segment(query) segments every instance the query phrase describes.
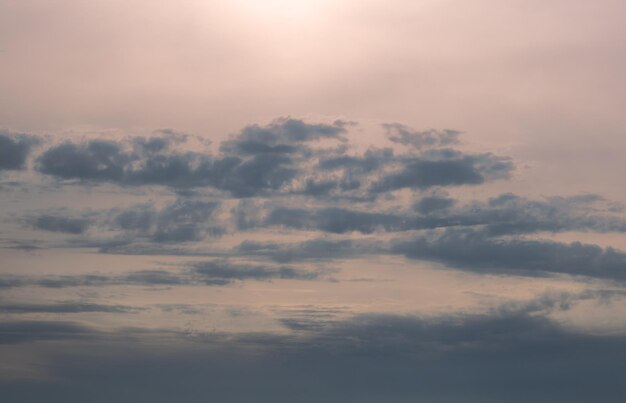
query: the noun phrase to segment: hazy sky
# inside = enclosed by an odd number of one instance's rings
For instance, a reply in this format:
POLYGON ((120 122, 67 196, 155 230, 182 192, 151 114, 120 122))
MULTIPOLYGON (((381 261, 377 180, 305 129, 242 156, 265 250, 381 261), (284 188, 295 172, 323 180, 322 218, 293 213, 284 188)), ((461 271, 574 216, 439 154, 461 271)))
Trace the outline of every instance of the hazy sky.
POLYGON ((625 155, 626 50, 623 1, 370 0, 58 1, 0 0, 0 399, 15 402, 418 402, 622 402, 626 393, 626 220, 625 155))

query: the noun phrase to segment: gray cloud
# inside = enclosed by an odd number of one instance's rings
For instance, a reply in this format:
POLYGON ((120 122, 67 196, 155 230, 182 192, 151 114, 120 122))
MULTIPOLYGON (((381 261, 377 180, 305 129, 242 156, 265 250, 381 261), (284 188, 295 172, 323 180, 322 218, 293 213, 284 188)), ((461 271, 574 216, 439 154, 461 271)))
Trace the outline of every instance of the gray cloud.
POLYGON ((347 258, 372 254, 386 253, 384 246, 372 242, 364 241, 342 240, 313 239, 297 243, 283 244, 272 242, 266 242, 244 241, 232 250, 235 255, 263 257, 270 259, 276 262, 282 263, 313 260, 318 262, 327 260, 347 258))
POLYGON ((455 268, 480 273, 493 273, 538 276, 550 274, 559 274, 580 275, 622 281, 626 280, 626 254, 612 248, 602 248, 596 245, 584 244, 577 242, 566 244, 550 241, 519 239, 521 238, 507 239, 490 238, 480 231, 454 230, 447 230, 442 233, 428 236, 418 236, 411 240, 397 240, 392 245, 391 252, 403 254, 408 258, 436 261, 455 268))
POLYGON ((556 232, 576 230, 602 232, 626 232, 626 221, 621 217, 608 210, 594 207, 593 203, 603 200, 593 195, 583 195, 566 198, 556 197, 543 200, 531 200, 508 193, 489 199, 485 202, 462 203, 449 197, 437 194, 423 196, 416 201, 413 206, 414 213, 409 211, 377 212, 334 207, 313 209, 280 207, 275 206, 266 211, 263 206, 250 204, 248 209, 237 209, 235 219, 241 225, 240 229, 268 226, 281 226, 294 229, 315 230, 339 234, 355 231, 368 234, 378 231, 391 232, 456 227, 480 228, 492 236, 532 233, 544 231, 556 232))
POLYGON ((420 131, 416 131, 404 125, 397 123, 388 123, 383 125, 387 132, 387 136, 392 142, 414 147, 420 149, 422 148, 448 146, 457 143, 460 132, 453 130, 444 130, 440 131, 434 130, 420 131))
POLYGON ((0 278, 0 287, 6 288, 30 286, 35 286, 49 288, 84 287, 98 287, 120 285, 136 285, 145 286, 168 285, 176 285, 191 284, 190 278, 182 273, 176 271, 156 270, 139 270, 117 276, 111 275, 74 275, 20 276, 16 275, 8 276, 4 276, 0 278))
POLYGON ((162 208, 157 208, 154 203, 139 204, 126 208, 116 208, 108 210, 94 211, 87 211, 77 214, 63 210, 50 210, 42 213, 28 215, 21 220, 30 227, 40 230, 73 234, 84 234, 91 226, 100 230, 114 231, 113 238, 98 241, 85 238, 73 245, 99 246, 105 249, 123 244, 128 244, 132 241, 148 241, 156 243, 178 243, 202 240, 208 236, 219 236, 224 234, 226 230, 220 223, 216 215, 221 203, 214 201, 205 201, 188 198, 179 198, 174 201, 166 204, 162 208))
MULTIPOLYGON (((276 266, 232 263, 226 259, 199 261, 187 264, 179 270, 159 270, 161 269, 131 271, 120 275, 77 275, 31 276, 7 275, 0 277, 0 288, 9 288, 31 286, 50 288, 85 287, 98 287, 123 285, 142 286, 175 286, 184 285, 191 286, 208 285, 219 286, 231 284, 235 281, 251 280, 256 281, 267 281, 277 279, 308 280, 318 280, 321 276, 320 272, 308 270, 303 270, 287 266, 276 266)), ((7 305, 0 304, 0 312, 13 312, 17 313, 20 309, 44 312, 66 311, 67 312, 93 309, 93 312, 110 310, 110 312, 131 310, 135 308, 113 305, 102 305, 72 302, 63 304, 49 305, 7 305)))
POLYGON ((391 148, 384 149, 368 149, 361 156, 343 155, 344 154, 329 156, 322 156, 318 162, 318 169, 326 171, 330 171, 338 169, 346 169, 352 175, 357 175, 365 173, 369 173, 378 170, 388 164, 394 162, 396 156, 391 148))
POLYGON ((223 259, 218 261, 211 261, 197 262, 192 265, 192 271, 196 279, 204 283, 213 285, 222 285, 230 283, 236 280, 246 280, 250 279, 259 281, 277 279, 313 280, 319 278, 319 273, 312 271, 304 271, 285 266, 273 267, 254 265, 233 264, 223 259))
POLYGON ((410 227, 409 221, 412 219, 396 214, 363 212, 340 208, 327 208, 316 210, 309 210, 279 207, 272 210, 268 215, 265 221, 265 225, 280 225, 290 228, 301 229, 318 230, 339 234, 353 231, 357 231, 363 233, 371 233, 377 230, 390 231, 396 231, 405 230, 410 227))
POLYGON ((34 145, 40 142, 39 141, 38 137, 26 135, 9 133, 4 131, 0 131, 0 171, 5 170, 19 170, 25 168, 26 161, 34 145))
POLYGON ((59 232, 71 234, 81 234, 85 232, 92 223, 92 221, 88 218, 69 217, 58 215, 40 215, 31 219, 31 224, 35 229, 54 232, 59 232))
POLYGON ((0 344, 19 343, 38 341, 57 340, 85 339, 93 337, 93 331, 88 327, 71 322, 59 321, 5 321, 0 323, 0 344))
POLYGON ((64 179, 75 179, 99 181, 119 181, 123 179, 126 165, 132 161, 133 157, 123 151, 121 145, 112 141, 95 140, 82 144, 78 144, 67 142, 46 150, 38 159, 38 171, 64 179))
POLYGON ((111 281, 117 284, 126 285, 155 286, 162 286, 189 285, 193 283, 190 278, 183 273, 163 270, 141 270, 128 273, 118 277, 111 278, 111 281))
POLYGON ((574 293, 570 292, 564 292, 548 291, 531 300, 519 301, 510 301, 500 304, 492 310, 492 313, 503 316, 511 314, 527 314, 531 315, 542 314, 548 314, 554 311, 565 311, 570 310, 573 306, 582 301, 588 301, 592 300, 602 304, 607 305, 611 303, 615 300, 622 299, 626 296, 626 290, 622 289, 587 289, 583 291, 574 293))
POLYGON ((478 185, 490 180, 508 178, 514 166, 509 159, 489 154, 483 154, 467 155, 451 149, 445 149, 432 152, 424 153, 421 157, 409 158, 404 161, 402 168, 398 171, 385 175, 371 186, 371 192, 378 193, 392 191, 405 188, 420 189, 426 189, 438 186, 478 185))
POLYGON ((184 145, 187 137, 166 131, 152 138, 136 137, 124 142, 93 140, 82 143, 67 142, 47 149, 37 159, 38 172, 62 179, 96 183, 107 182, 123 185, 163 185, 179 190, 203 187, 214 188, 239 198, 278 194, 298 194, 321 198, 336 197, 369 200, 381 193, 405 188, 424 189, 437 186, 477 185, 490 180, 507 178, 513 166, 509 159, 489 154, 466 154, 456 150, 436 147, 452 145, 458 133, 454 131, 411 133, 399 126, 387 125, 387 130, 400 131, 405 134, 389 137, 394 142, 420 141, 424 145, 397 155, 390 149, 370 149, 361 154, 348 154, 350 148, 344 135, 349 124, 340 120, 330 124, 310 124, 297 119, 283 118, 264 126, 248 126, 234 136, 220 144, 218 156, 207 152, 182 151, 179 146, 184 145), (339 141, 340 146, 326 149, 312 146, 322 144, 319 140, 339 141))
POLYGON ((81 302, 61 302, 63 303, 41 304, 28 304, 6 303, 0 303, 0 313, 22 314, 37 313, 79 313, 90 312, 119 313, 135 313, 143 309, 142 308, 120 305, 106 305, 81 302))
POLYGON ((120 229, 133 235, 146 237, 152 241, 157 243, 199 241, 210 235, 215 236, 223 234, 225 230, 215 223, 214 215, 219 206, 219 202, 208 202, 184 199, 179 198, 158 211, 152 204, 139 205, 123 210, 115 210, 111 212, 108 224, 114 229, 120 229))
POLYGON ((415 227, 420 229, 451 227, 480 227, 493 236, 542 232, 542 231, 557 232, 577 230, 601 232, 626 232, 626 221, 608 209, 594 206, 594 203, 604 201, 597 195, 581 195, 570 197, 555 197, 542 200, 532 200, 510 193, 506 193, 489 199, 485 202, 473 202, 461 205, 453 199, 437 196, 427 196, 420 199, 412 207, 423 216, 414 221, 415 227))
MULTIPOLYGON (((500 402, 504 400, 516 403, 531 401, 587 402, 601 395, 606 402, 618 403, 626 390, 619 378, 625 369, 626 340, 623 335, 590 335, 566 329, 544 316, 517 310, 496 310, 483 314, 463 314, 429 318, 395 315, 363 314, 317 327, 302 328, 289 321, 283 323, 298 330, 293 336, 263 333, 189 334, 182 344, 180 334, 156 345, 123 338, 123 345, 93 330, 68 322, 14 322, 0 325, 0 341, 14 343, 41 340, 57 340, 47 367, 70 382, 58 383, 29 381, 3 384, 2 396, 14 401, 18 398, 36 402, 44 396, 53 396, 68 403, 83 401, 85 396, 94 396, 96 402, 108 401, 131 402, 141 398, 156 402, 169 402, 174 396, 188 401, 208 394, 224 402, 256 401, 263 402, 288 402, 297 394, 302 402, 334 402, 357 401, 372 403, 381 401, 412 402, 416 400, 455 402, 500 402), (83 350, 73 341, 83 338, 83 350), (584 385, 580 389, 562 385, 584 385), (71 351, 73 359, 68 361, 67 351, 71 351), (154 379, 169 380, 155 383, 154 379)), ((142 338, 157 336, 154 332, 146 332, 142 338)))
POLYGON ((421 214, 427 215, 433 212, 437 212, 446 211, 453 206, 457 202, 453 199, 445 196, 440 196, 435 195, 424 197, 417 201, 413 206, 415 210, 421 214))
POLYGON ((231 215, 237 229, 244 230, 254 228, 260 225, 262 219, 260 215, 262 208, 262 206, 252 200, 254 199, 241 199, 237 205, 231 209, 231 215))
MULTIPOLYGON (((387 211, 360 210, 338 207, 314 208, 302 208, 284 207, 276 202, 261 202, 256 199, 242 199, 230 210, 232 223, 240 230, 277 226, 300 230, 319 231, 340 234, 356 231, 367 234, 377 232, 394 232, 456 227, 478 228, 492 236, 533 233, 545 231, 554 232, 571 231, 626 232, 626 220, 609 208, 604 208, 605 201, 594 195, 581 195, 567 198, 557 197, 541 200, 532 200, 508 193, 482 201, 476 201, 463 204, 439 192, 419 198, 412 206, 414 212, 397 208, 387 211)), ((107 250, 117 249, 132 239, 140 239, 158 243, 169 243, 199 241, 208 236, 220 236, 226 232, 227 223, 216 216, 220 202, 181 197, 159 209, 150 203, 102 212, 85 212, 78 215, 65 212, 51 211, 25 218, 27 223, 37 229, 75 234, 84 233, 89 226, 98 226, 107 230, 121 231, 124 239, 106 241, 102 246, 107 250)))
POLYGON ((323 139, 339 139, 345 141, 341 136, 346 130, 347 123, 342 121, 335 121, 332 125, 324 124, 307 124, 301 120, 289 118, 282 118, 276 120, 267 126, 252 125, 243 129, 236 138, 224 142, 221 146, 222 151, 229 154, 249 155, 270 154, 275 156, 279 154, 306 153, 310 151, 302 143, 323 139))
POLYGON ((333 125, 309 124, 293 119, 280 119, 265 127, 251 126, 243 129, 236 138, 222 143, 220 156, 215 157, 207 153, 174 151, 171 144, 183 142, 185 138, 169 133, 150 139, 140 137, 132 139, 131 150, 118 142, 95 140, 80 144, 67 142, 49 149, 39 156, 37 169, 42 173, 65 179, 74 179, 92 182, 109 182, 125 185, 162 185, 177 188, 202 187, 206 186, 229 192, 235 197, 250 197, 264 191, 276 191, 292 179, 300 172, 295 166, 291 153, 307 153, 309 148, 301 143, 323 138, 338 138, 343 131, 344 122, 337 122, 333 125))

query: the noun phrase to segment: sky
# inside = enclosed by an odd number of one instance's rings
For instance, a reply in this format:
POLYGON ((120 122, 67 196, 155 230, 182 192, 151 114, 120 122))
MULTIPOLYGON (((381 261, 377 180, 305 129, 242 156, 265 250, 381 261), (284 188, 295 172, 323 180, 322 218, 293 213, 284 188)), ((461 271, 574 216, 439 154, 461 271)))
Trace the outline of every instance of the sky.
POLYGON ((204 0, 171 2, 160 0, 0 0, 0 373, 0 399, 13 402, 418 402, 623 402, 626 395, 626 202, 625 173, 626 29, 622 22, 626 3, 615 0, 411 0, 204 0))

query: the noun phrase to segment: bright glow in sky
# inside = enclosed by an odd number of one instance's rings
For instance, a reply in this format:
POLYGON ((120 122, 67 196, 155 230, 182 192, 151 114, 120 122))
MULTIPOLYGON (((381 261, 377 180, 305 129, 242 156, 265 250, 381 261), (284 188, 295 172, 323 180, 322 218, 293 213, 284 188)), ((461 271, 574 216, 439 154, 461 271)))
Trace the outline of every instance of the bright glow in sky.
POLYGON ((235 0, 231 3, 244 12, 251 12, 262 18, 281 17, 279 18, 289 17, 300 20, 303 19, 314 19, 319 18, 322 12, 335 2, 328 0, 235 0))

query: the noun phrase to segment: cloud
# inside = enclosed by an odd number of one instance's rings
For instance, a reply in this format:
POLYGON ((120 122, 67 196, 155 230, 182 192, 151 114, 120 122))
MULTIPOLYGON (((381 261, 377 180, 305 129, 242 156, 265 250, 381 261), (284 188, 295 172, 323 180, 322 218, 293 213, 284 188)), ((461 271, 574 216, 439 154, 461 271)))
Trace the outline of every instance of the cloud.
MULTIPOLYGON (((288 266, 276 266, 253 264, 235 264, 226 259, 199 261, 186 264, 177 270, 163 270, 157 269, 132 271, 118 275, 56 275, 41 276, 7 275, 0 277, 0 288, 10 288, 32 286, 51 288, 84 287, 98 287, 128 285, 133 286, 200 286, 204 285, 219 286, 227 285, 237 281, 266 281, 283 279, 309 281, 321 279, 321 273, 317 271, 303 270, 288 266)), ((102 305, 74 302, 53 305, 44 305, 0 304, 0 312, 36 311, 45 312, 59 312, 84 311, 103 312, 130 311, 135 308, 115 305, 102 305)))
POLYGON ((422 214, 426 215, 433 212, 437 212, 446 211, 453 206, 457 201, 453 199, 445 196, 432 195, 434 196, 429 196, 423 197, 414 204, 413 209, 422 214))
POLYGON ((397 232, 443 228, 466 228, 479 229, 492 237, 543 232, 583 231, 606 232, 626 232, 626 221, 612 210, 604 207, 605 201, 594 195, 581 195, 570 197, 554 197, 542 200, 533 200, 507 193, 486 200, 462 203, 438 191, 418 198, 411 208, 391 208, 381 211, 339 207, 299 208, 282 206, 278 200, 262 201, 256 198, 242 199, 230 209, 230 224, 227 218, 217 216, 221 203, 217 201, 205 201, 196 196, 179 198, 159 208, 153 203, 138 204, 131 207, 100 211, 90 211, 77 214, 53 210, 27 217, 23 220, 36 229, 82 235, 90 227, 115 231, 117 238, 95 243, 107 250, 120 249, 121 244, 139 240, 157 243, 178 243, 196 241, 225 234, 228 227, 232 226, 239 230, 246 230, 278 226, 291 229, 342 234, 353 232, 368 234, 379 232, 397 232))
POLYGON ((337 207, 319 208, 298 208, 275 206, 266 206, 249 203, 250 208, 236 210, 236 219, 242 229, 267 226, 280 226, 293 229, 312 230, 341 234, 355 231, 367 234, 375 232, 394 232, 456 227, 478 228, 493 236, 534 233, 545 231, 556 232, 569 231, 622 232, 626 231, 626 222, 623 218, 592 204, 602 200, 592 195, 584 195, 567 198, 555 197, 544 200, 531 200, 509 193, 490 198, 486 201, 476 201, 464 203, 439 193, 419 197, 412 207, 412 211, 403 211, 397 208, 390 211, 371 211, 337 207))
POLYGON ((377 213, 363 212, 340 208, 327 208, 316 210, 310 210, 280 207, 272 210, 268 215, 265 221, 265 225, 278 225, 290 228, 313 230, 320 230, 326 232, 341 234, 348 232, 357 231, 363 233, 371 233, 378 230, 387 231, 397 231, 406 230, 409 226, 410 218, 404 217, 400 215, 385 213, 377 213))
POLYGON ((40 230, 78 235, 83 234, 91 227, 97 228, 98 232, 113 231, 113 238, 98 241, 85 238, 76 242, 83 245, 96 245, 104 248, 143 240, 156 243, 179 243, 199 241, 209 236, 222 236, 226 231, 216 216, 221 202, 197 200, 192 198, 179 197, 174 201, 166 204, 159 208, 155 203, 147 203, 134 205, 126 208, 115 208, 107 210, 91 210, 76 214, 69 212, 64 209, 50 210, 37 214, 26 215, 22 220, 30 227, 40 230))
POLYGON ((96 275, 92 274, 78 275, 58 275, 36 276, 27 276, 9 275, 0 277, 0 288, 7 288, 31 286, 50 288, 83 287, 99 287, 121 285, 136 285, 145 286, 168 285, 179 285, 190 284, 191 280, 182 273, 176 271, 156 270, 138 270, 119 275, 96 275))
POLYGON ((312 271, 304 271, 285 266, 275 267, 271 267, 255 265, 249 265, 233 264, 224 260, 216 261, 211 261, 197 262, 192 265, 192 272, 195 278, 201 282, 212 285, 222 285, 230 283, 236 280, 250 280, 262 281, 278 279, 313 280, 318 279, 319 273, 312 271))
POLYGON ((489 154, 475 154, 467 155, 454 150, 438 150, 434 152, 425 153, 420 157, 406 158, 401 169, 395 172, 387 174, 371 185, 371 191, 375 193, 387 192, 405 188, 420 189, 426 189, 434 187, 469 185, 478 185, 490 180, 501 179, 507 179, 513 169, 513 164, 509 159, 489 154))
POLYGON ((37 341, 58 340, 84 339, 92 337, 92 332, 90 328, 73 322, 57 321, 5 321, 0 323, 0 344, 21 343, 37 341))
POLYGON ((558 274, 579 275, 621 281, 626 280, 626 254, 612 248, 603 248, 597 245, 575 242, 568 244, 539 240, 530 240, 521 238, 505 239, 487 237, 484 232, 465 230, 447 230, 441 233, 415 237, 411 240, 397 240, 392 243, 391 252, 403 254, 408 258, 440 262, 448 266, 477 273, 490 273, 535 276, 544 276, 548 274, 558 274))
POLYGON ((460 132, 453 130, 444 130, 440 131, 434 130, 420 131, 416 131, 404 125, 397 123, 388 123, 383 125, 387 132, 387 136, 392 142, 414 147, 418 149, 427 148, 447 146, 457 143, 460 132))
POLYGON ((0 303, 0 313, 20 314, 41 313, 81 313, 88 312, 92 313, 96 312, 113 313, 135 313, 143 309, 142 308, 120 305, 106 305, 81 302, 62 302, 64 303, 44 304, 28 304, 6 303, 0 303))
POLYGON ((289 118, 280 118, 266 126, 252 125, 245 128, 234 138, 222 143, 221 150, 227 154, 250 155, 261 155, 268 154, 276 156, 280 154, 306 153, 310 151, 303 143, 324 139, 337 139, 345 141, 341 136, 346 130, 347 123, 339 120, 330 125, 326 124, 307 124, 301 120, 289 118))
POLYGON ((285 243, 246 241, 241 242, 238 246, 233 249, 233 254, 243 256, 249 256, 264 257, 280 263, 303 261, 314 261, 318 262, 336 259, 348 258, 373 254, 385 253, 384 246, 373 242, 344 239, 340 240, 313 239, 297 243, 285 243))
POLYGON ((225 232, 224 228, 216 224, 214 215, 219 207, 219 202, 207 202, 180 198, 158 210, 151 204, 138 205, 122 210, 114 210, 109 213, 108 225, 113 229, 123 230, 131 235, 146 237, 153 242, 162 243, 200 241, 207 236, 219 236, 225 232))
POLYGON ((564 292, 548 291, 530 300, 518 301, 510 301, 500 304, 491 311, 496 315, 521 314, 535 315, 539 314, 546 315, 556 311, 566 311, 570 309, 579 302, 592 300, 606 305, 618 299, 623 299, 626 295, 626 290, 620 289, 587 289, 580 292, 564 292))
POLYGON ((28 135, 11 133, 4 131, 0 131, 0 171, 7 170, 19 170, 24 169, 29 154, 34 146, 39 143, 39 139, 37 137, 28 135))
POLYGON ((67 217, 59 215, 39 215, 41 216, 34 217, 30 220, 31 224, 35 229, 54 232, 58 232, 72 234, 81 234, 87 231, 88 228, 93 222, 88 218, 67 217))
POLYGON ((383 400, 398 402, 426 401, 501 402, 554 401, 587 402, 601 395, 606 402, 618 403, 626 390, 619 377, 625 369, 626 338, 622 334, 592 335, 566 328, 545 316, 521 311, 496 310, 482 314, 457 314, 426 318, 407 315, 362 314, 316 327, 301 328, 288 321, 282 322, 297 331, 290 334, 258 333, 184 333, 147 331, 138 339, 128 339, 126 330, 117 331, 124 338, 112 337, 70 322, 13 322, 0 325, 0 340, 12 343, 45 340, 56 340, 47 354, 47 368, 65 379, 60 383, 28 381, 3 383, 2 396, 12 400, 16 398, 38 401, 44 396, 55 396, 69 403, 83 401, 85 396, 96 396, 96 402, 111 400, 129 402, 145 399, 155 402, 169 402, 174 397, 185 400, 209 394, 219 401, 289 402, 296 394, 303 403, 357 401, 371 403, 383 400), (580 389, 562 385, 584 385, 580 389), (154 383, 155 378, 169 381, 154 383))
POLYGON ((386 165, 394 162, 395 158, 394 152, 391 148, 379 149, 374 149, 370 148, 361 155, 345 155, 341 151, 339 155, 323 156, 318 160, 318 169, 326 171, 330 171, 338 169, 346 169, 353 175, 373 172, 380 169, 386 165))
POLYGON ((412 207, 423 216, 416 222, 418 228, 475 227, 480 228, 492 236, 545 232, 579 231, 612 232, 626 232, 626 221, 620 216, 594 203, 604 201, 596 195, 579 195, 571 197, 554 197, 542 200, 531 200, 509 192, 483 201, 478 201, 462 204, 448 197, 426 196, 418 200, 412 207))
POLYGON ((50 148, 38 157, 37 169, 42 173, 68 180, 73 179, 90 182, 108 182, 124 185, 162 185, 176 188, 211 187, 228 192, 235 197, 250 197, 265 191, 276 191, 300 173, 291 155, 296 152, 307 153, 309 148, 302 143, 325 138, 339 139, 339 135, 344 132, 344 123, 336 121, 333 125, 309 124, 293 119, 279 119, 265 127, 251 126, 245 128, 233 139, 224 142, 221 146, 221 156, 213 156, 207 152, 184 152, 173 149, 172 144, 184 142, 185 138, 169 133, 150 139, 140 137, 132 139, 130 146, 114 141, 94 140, 79 144, 68 142, 50 148))
POLYGON ((208 151, 186 151, 188 137, 171 132, 163 132, 151 138, 134 137, 125 141, 95 140, 79 143, 67 142, 48 148, 37 159, 37 171, 63 180, 93 183, 113 183, 124 186, 160 185, 179 190, 198 188, 213 188, 236 198, 296 194, 319 198, 337 197, 358 200, 371 200, 379 194, 405 188, 420 189, 445 186, 476 185, 492 180, 507 178, 514 166, 509 159, 491 154, 466 154, 458 150, 440 147, 453 145, 458 134, 454 131, 411 133, 397 125, 386 125, 387 130, 404 133, 390 136, 391 141, 409 143, 418 141, 425 146, 413 147, 401 154, 395 154, 391 148, 369 149, 360 154, 354 152, 345 134, 351 124, 341 121, 314 124, 291 118, 280 118, 265 126, 250 125, 219 145, 219 154, 215 155, 208 151), (326 147, 330 141, 335 147, 326 147))
POLYGON ((83 144, 78 144, 67 142, 53 147, 45 151, 38 159, 38 170, 42 173, 55 176, 64 179, 76 179, 96 181, 121 181, 124 176, 125 167, 133 160, 132 155, 125 153, 120 144, 112 141, 93 140, 83 144))

